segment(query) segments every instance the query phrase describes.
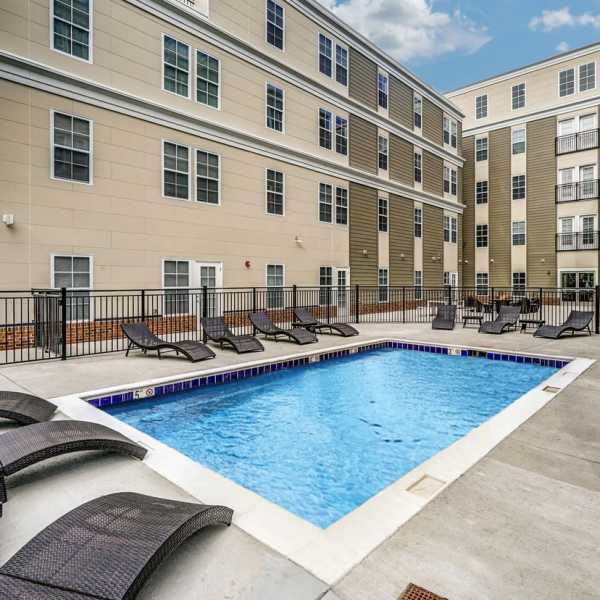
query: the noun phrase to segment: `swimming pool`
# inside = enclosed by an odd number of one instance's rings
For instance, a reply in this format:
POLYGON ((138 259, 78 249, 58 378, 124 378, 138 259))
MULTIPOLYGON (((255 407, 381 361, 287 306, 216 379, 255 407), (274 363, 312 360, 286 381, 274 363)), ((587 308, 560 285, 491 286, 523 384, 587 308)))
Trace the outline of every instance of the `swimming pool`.
POLYGON ((160 398, 105 407, 105 411, 288 510, 324 529, 395 481, 497 413, 558 370, 552 367, 385 348, 207 388, 196 389, 160 398))

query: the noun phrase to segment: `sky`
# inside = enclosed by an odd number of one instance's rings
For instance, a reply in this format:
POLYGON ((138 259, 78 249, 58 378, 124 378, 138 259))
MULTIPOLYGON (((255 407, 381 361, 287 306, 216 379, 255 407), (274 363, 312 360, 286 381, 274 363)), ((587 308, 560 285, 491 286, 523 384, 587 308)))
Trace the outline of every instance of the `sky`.
POLYGON ((585 45, 600 41, 600 0, 318 0, 436 89, 443 92, 585 45))

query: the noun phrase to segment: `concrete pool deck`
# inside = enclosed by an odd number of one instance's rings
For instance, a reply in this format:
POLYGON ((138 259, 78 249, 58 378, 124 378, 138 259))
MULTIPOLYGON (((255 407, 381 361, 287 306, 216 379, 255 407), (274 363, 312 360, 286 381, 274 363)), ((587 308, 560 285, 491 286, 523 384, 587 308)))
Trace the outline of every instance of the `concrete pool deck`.
MULTIPOLYGON (((252 598, 352 600, 385 599, 395 600, 410 580, 452 599, 513 598, 597 598, 600 582, 596 554, 600 545, 600 398, 600 364, 596 364, 575 381, 384 542, 329 590, 327 585, 235 527, 228 530, 214 529, 197 536, 176 553, 139 596, 143 599, 252 598)), ((188 498, 186 494, 141 463, 125 458, 104 455, 95 457, 69 457, 30 469, 8 481, 10 500, 0 524, 0 564, 44 526, 71 508, 102 493, 126 489, 176 498, 188 498), (44 511, 35 510, 43 501, 44 511)), ((142 380, 246 362, 247 358, 219 350, 217 360, 194 366, 176 359, 124 358, 123 353, 68 361, 0 367, 0 388, 23 389, 49 398, 142 380)), ((515 333, 499 336, 482 336, 474 330, 458 328, 453 332, 433 332, 428 326, 362 325, 359 341, 388 337, 553 355, 600 359, 600 337, 546 341, 515 333)), ((287 343, 269 343, 261 359, 337 346, 348 341, 322 335, 319 345, 298 348, 287 343)))

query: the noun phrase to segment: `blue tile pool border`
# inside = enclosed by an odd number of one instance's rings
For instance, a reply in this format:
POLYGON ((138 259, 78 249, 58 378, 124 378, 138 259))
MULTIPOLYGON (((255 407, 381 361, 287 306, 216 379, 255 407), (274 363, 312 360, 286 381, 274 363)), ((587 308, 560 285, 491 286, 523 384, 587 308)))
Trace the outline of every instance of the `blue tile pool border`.
POLYGON ((460 347, 454 347, 389 340, 317 353, 287 360, 280 360, 258 365, 219 372, 180 381, 146 386, 142 386, 143 395, 136 395, 136 391, 123 391, 113 394, 87 398, 84 400, 96 408, 155 397, 159 397, 183 391, 219 385, 271 373, 375 350, 387 348, 456 356, 467 358, 480 358, 489 360, 511 362, 519 364, 532 364, 560 369, 569 364, 570 360, 546 358, 510 353, 504 353, 460 347))

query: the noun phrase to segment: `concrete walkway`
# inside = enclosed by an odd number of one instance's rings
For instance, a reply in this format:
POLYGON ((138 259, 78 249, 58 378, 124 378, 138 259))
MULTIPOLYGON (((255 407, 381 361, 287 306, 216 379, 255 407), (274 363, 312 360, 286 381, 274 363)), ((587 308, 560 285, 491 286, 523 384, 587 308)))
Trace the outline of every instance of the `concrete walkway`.
MULTIPOLYGON (((330 590, 314 577, 235 527, 206 531, 193 538, 164 565, 139 596, 141 600, 201 599, 395 600, 410 581, 455 600, 513 599, 599 599, 600 497, 600 362, 589 370, 388 539, 330 590)), ((105 493, 127 489, 175 498, 190 499, 180 490, 137 461, 119 456, 82 456, 62 458, 31 469, 10 479, 9 500, 0 524, 0 564, 44 526, 79 503, 105 493)), ((191 371, 189 363, 176 359, 124 358, 122 354, 66 361, 0 367, 0 389, 15 388, 51 397, 191 371)), ((600 359, 600 337, 569 339, 558 342, 533 339, 530 335, 483 336, 469 329, 434 333, 427 326, 361 326, 361 340, 390 336, 407 339, 600 359)), ((290 344, 267 343, 267 351, 254 359, 306 351, 290 344)), ((248 360, 228 352, 218 352, 218 358, 205 365, 210 368, 248 360)), ((332 347, 341 342, 338 338, 322 336, 318 347, 332 347)))

